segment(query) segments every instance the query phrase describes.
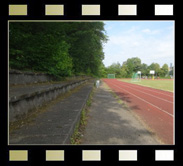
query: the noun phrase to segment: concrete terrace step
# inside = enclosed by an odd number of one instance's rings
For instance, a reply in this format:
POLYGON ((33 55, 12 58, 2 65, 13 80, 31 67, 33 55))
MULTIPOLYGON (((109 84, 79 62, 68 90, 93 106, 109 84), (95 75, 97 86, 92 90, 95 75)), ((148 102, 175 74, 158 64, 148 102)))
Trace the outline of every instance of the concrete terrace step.
POLYGON ((54 99, 60 94, 67 92, 69 90, 74 88, 83 83, 87 82, 90 78, 85 78, 80 80, 57 83, 49 84, 36 84, 30 85, 14 86, 10 86, 9 89, 9 122, 14 122, 23 118, 31 111, 41 106, 45 103, 50 101, 54 99))
POLYGON ((24 125, 20 128, 11 132, 9 135, 9 144, 14 145, 14 144, 29 145, 37 145, 47 144, 52 145, 65 144, 69 144, 70 142, 70 138, 74 131, 75 126, 79 120, 81 112, 86 103, 86 102, 93 87, 94 83, 94 81, 90 81, 84 85, 76 92, 62 100, 55 103, 44 112, 39 115, 33 119, 31 123, 29 124, 24 125))

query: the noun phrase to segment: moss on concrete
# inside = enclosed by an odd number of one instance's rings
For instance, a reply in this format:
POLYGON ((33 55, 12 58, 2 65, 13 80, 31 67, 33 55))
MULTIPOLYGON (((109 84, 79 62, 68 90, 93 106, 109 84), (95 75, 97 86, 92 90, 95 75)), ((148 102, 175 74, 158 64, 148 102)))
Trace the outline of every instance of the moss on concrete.
POLYGON ((35 109, 30 110, 26 116, 25 115, 18 118, 20 119, 14 122, 9 123, 9 133, 12 133, 13 131, 18 129, 28 124, 32 124, 33 123, 35 118, 41 114, 45 112, 51 107, 57 103, 60 102, 65 99, 72 95, 72 94, 77 92, 78 91, 84 86, 88 83, 83 83, 82 85, 78 85, 80 86, 73 88, 75 89, 70 90, 67 92, 61 94, 55 99, 49 102, 48 102, 41 106, 35 109))
POLYGON ((95 90, 95 87, 93 87, 92 91, 91 91, 89 96, 86 102, 86 104, 83 109, 81 113, 80 121, 77 123, 75 128, 74 131, 73 135, 72 135, 70 140, 71 144, 76 145, 82 144, 81 143, 82 137, 87 124, 88 119, 88 115, 89 109, 92 104, 93 95, 95 90))

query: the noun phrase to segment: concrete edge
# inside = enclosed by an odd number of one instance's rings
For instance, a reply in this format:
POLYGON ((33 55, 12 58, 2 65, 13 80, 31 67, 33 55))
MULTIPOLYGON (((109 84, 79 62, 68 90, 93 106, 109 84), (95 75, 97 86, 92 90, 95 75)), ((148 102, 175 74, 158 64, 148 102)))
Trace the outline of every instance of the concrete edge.
POLYGON ((26 99, 33 97, 37 95, 41 95, 42 93, 46 93, 50 91, 59 90, 57 89, 67 88, 69 86, 73 86, 71 85, 75 84, 85 81, 90 80, 88 79, 84 79, 82 80, 76 81, 63 85, 59 86, 59 85, 56 87, 52 87, 48 89, 35 92, 29 94, 25 94, 18 97, 17 96, 13 96, 10 98, 9 99, 9 103, 13 102, 17 102, 21 100, 26 99))
POLYGON ((87 100, 88 100, 91 93, 94 87, 93 85, 92 87, 89 91, 81 107, 80 111, 78 111, 78 113, 74 121, 73 122, 73 123, 69 131, 68 130, 68 135, 67 136, 63 142, 63 144, 70 144, 70 139, 74 132, 76 125, 80 120, 81 116, 81 113, 85 106, 86 106, 87 100))

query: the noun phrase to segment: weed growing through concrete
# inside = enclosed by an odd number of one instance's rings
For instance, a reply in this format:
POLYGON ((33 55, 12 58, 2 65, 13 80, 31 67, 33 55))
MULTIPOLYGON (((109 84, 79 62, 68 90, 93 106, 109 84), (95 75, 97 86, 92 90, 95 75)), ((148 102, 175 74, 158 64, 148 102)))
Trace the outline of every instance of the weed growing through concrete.
POLYGON ((94 86, 89 96, 85 106, 81 112, 80 120, 77 124, 74 130, 73 136, 72 134, 70 141, 72 143, 70 144, 77 145, 81 143, 81 138, 82 140, 83 133, 85 129, 87 124, 88 116, 89 109, 92 103, 92 99, 95 87, 94 86))

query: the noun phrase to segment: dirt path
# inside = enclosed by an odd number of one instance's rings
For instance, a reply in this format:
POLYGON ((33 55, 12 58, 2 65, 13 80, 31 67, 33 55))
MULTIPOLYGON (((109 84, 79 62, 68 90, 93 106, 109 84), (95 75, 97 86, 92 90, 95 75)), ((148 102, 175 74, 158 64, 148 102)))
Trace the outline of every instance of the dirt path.
POLYGON ((93 96, 93 101, 89 113, 88 121, 81 144, 96 145, 100 144, 111 145, 153 145, 155 144, 158 145, 162 143, 157 139, 153 133, 149 131, 133 113, 123 104, 118 101, 114 96, 109 89, 105 83, 102 83, 100 87, 96 89, 93 96))

